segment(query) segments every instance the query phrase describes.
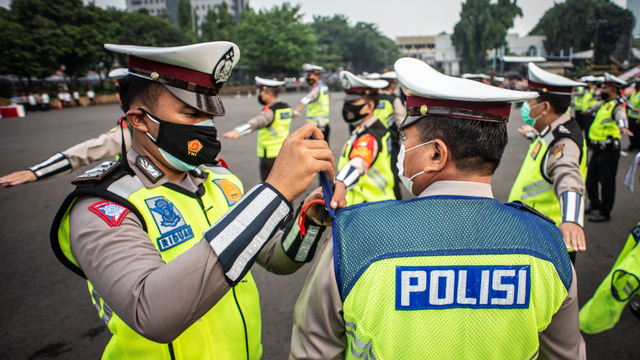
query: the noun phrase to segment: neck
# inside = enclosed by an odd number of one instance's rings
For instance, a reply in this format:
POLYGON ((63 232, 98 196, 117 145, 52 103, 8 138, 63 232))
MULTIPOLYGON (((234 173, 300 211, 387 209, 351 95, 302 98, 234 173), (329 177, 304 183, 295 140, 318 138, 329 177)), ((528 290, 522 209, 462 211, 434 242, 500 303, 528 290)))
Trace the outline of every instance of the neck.
MULTIPOLYGON (((492 179, 492 175, 487 175, 487 176, 471 173, 467 173, 458 171, 457 169, 446 168, 434 175, 424 183, 418 188, 418 183, 413 186, 417 190, 416 194, 422 193, 423 191, 434 183, 438 181, 456 181, 473 182, 487 184, 491 184, 492 179)), ((431 174, 426 173, 420 176, 428 177, 431 174)))
POLYGON ((539 132, 543 130, 552 123, 558 119, 561 115, 556 114, 554 113, 550 113, 549 115, 541 117, 534 125, 535 130, 539 132))
POLYGON ((155 165, 165 174, 170 181, 177 184, 183 181, 186 177, 186 173, 175 170, 171 168, 164 164, 164 162, 157 158, 162 156, 159 152, 159 150, 155 151, 148 151, 145 147, 140 145, 137 141, 133 141, 132 147, 139 155, 148 157, 151 161, 155 165), (157 153, 157 155, 153 154, 157 153))
POLYGON ((368 115, 364 117, 356 127, 362 126, 362 125, 373 117, 373 113, 369 113, 368 115))

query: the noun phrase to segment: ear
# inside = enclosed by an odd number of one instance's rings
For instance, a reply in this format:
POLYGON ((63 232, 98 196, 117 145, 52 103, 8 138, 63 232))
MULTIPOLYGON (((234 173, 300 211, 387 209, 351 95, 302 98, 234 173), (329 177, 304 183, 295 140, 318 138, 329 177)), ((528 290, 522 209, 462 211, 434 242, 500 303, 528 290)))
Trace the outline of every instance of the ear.
POLYGON ((438 172, 442 170, 446 165, 448 161, 449 155, 448 148, 442 140, 436 138, 427 150, 426 161, 427 164, 424 169, 425 173, 434 172, 438 172))
POLYGON ((143 112, 137 109, 130 109, 125 115, 125 116, 129 122, 135 129, 145 133, 149 131, 147 124, 148 119, 143 112))
POLYGON ((547 115, 551 112, 552 108, 551 109, 551 104, 547 101, 545 101, 545 107, 542 112, 542 114, 546 116, 547 115))

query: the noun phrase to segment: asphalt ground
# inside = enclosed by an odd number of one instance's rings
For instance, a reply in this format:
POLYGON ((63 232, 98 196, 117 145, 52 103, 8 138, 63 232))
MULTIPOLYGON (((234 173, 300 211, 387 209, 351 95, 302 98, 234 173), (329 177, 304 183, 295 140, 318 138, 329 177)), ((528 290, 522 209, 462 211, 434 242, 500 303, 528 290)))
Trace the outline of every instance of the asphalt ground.
MULTIPOLYGON (((52 219, 66 195, 74 189, 70 181, 90 167, 63 176, 13 188, 0 188, 0 315, 0 359, 98 359, 111 336, 91 304, 86 282, 64 268, 54 257, 49 244, 49 232, 52 219)), ((27 118, 0 119, 0 175, 24 169, 83 140, 96 136, 114 126, 121 113, 120 108, 116 104, 54 110, 44 113, 29 113, 27 118)), ((640 197, 638 188, 633 194, 622 184, 634 154, 621 157, 618 171, 616 200, 611 222, 595 224, 587 222, 585 227, 588 251, 578 255, 576 266, 581 306, 591 297, 614 263, 632 229, 640 220, 640 197)), ((311 267, 307 265, 294 275, 282 276, 270 274, 257 265, 252 270, 261 294, 264 359, 285 359, 288 354, 294 304, 311 267)), ((616 328, 597 335, 584 335, 590 359, 633 359, 640 355, 640 321, 626 308, 616 328)), ((510 141, 492 184, 495 197, 500 201, 505 202, 530 143, 515 131, 523 123, 516 108, 509 124, 510 141)), ((222 156, 248 189, 259 182, 258 159, 256 155, 256 134, 236 140, 222 139, 222 156)), ((223 98, 228 115, 215 121, 221 135, 260 112, 261 108, 255 97, 223 98)), ((341 118, 341 103, 339 94, 331 94, 331 148, 337 158, 348 136, 347 124, 341 118)), ((304 94, 287 94, 281 97, 294 106, 304 94)), ((292 124, 292 130, 304 125, 304 118, 295 118, 292 124)))

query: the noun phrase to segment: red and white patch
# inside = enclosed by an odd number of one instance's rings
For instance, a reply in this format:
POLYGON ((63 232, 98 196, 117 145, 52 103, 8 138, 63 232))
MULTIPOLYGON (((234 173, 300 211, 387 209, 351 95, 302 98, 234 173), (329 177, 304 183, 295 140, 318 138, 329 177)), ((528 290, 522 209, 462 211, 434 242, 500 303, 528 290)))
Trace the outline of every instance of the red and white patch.
POLYGON ((371 167, 374 157, 375 147, 376 141, 374 136, 370 134, 367 134, 360 137, 354 142, 353 146, 349 155, 349 160, 358 157, 362 158, 366 162, 368 167, 371 167))
POLYGON ((114 202, 106 200, 91 205, 88 209, 100 217, 112 227, 117 227, 121 224, 123 220, 130 211, 129 209, 114 202))

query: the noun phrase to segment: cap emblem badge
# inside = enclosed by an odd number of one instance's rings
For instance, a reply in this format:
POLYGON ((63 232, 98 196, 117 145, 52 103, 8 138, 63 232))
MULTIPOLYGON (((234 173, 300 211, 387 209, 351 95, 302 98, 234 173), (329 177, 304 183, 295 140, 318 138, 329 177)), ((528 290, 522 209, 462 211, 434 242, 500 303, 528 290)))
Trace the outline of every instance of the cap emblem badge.
POLYGON ((422 105, 420 108, 420 113, 422 114, 426 114, 428 110, 428 109, 427 105, 422 105))
POLYGON ((214 69, 213 75, 215 87, 221 88, 228 79, 231 74, 235 57, 234 50, 232 46, 227 53, 223 55, 214 69))
POLYGON ((203 145, 197 139, 188 142, 188 154, 192 156, 197 156, 198 152, 203 148, 203 145))
POLYGON ((159 75, 158 73, 154 71, 154 73, 153 71, 150 75, 152 79, 157 81, 159 79, 159 75))
POLYGON ((351 84, 346 74, 344 74, 341 80, 341 84, 342 86, 345 90, 349 90, 351 88, 351 84))

